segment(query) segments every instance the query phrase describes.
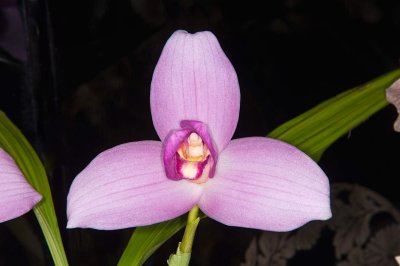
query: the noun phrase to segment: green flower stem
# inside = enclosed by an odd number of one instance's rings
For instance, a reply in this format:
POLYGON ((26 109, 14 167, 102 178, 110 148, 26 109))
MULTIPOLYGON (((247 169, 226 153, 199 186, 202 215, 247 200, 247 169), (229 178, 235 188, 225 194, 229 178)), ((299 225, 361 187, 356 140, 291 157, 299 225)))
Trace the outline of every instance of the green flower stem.
POLYGON ((190 211, 188 215, 187 223, 182 241, 178 245, 177 249, 176 254, 172 254, 167 261, 168 266, 188 266, 190 261, 193 242, 196 230, 199 223, 201 217, 199 215, 199 209, 196 204, 190 211))
POLYGON ((195 205, 190 211, 188 215, 188 218, 187 223, 182 241, 180 245, 180 251, 183 253, 191 253, 194 238, 196 230, 200 220, 199 213, 199 209, 197 205, 195 205))

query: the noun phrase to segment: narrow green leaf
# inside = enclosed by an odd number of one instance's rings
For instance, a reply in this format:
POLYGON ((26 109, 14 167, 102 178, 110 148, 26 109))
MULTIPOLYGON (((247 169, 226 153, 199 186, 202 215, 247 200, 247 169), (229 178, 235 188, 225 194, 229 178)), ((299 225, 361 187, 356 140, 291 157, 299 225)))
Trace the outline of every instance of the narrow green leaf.
POLYGON ((388 104, 385 97, 385 91, 394 81, 400 77, 400 69, 397 69, 365 84, 344 92, 320 104, 306 112, 283 124, 268 135, 269 137, 283 140, 299 148, 317 161, 328 147, 339 138, 354 128, 388 104))
POLYGON ((185 214, 180 217, 164 222, 148 226, 136 228, 117 266, 142 265, 146 261, 148 257, 156 251, 163 243, 180 230, 186 225, 187 218, 185 214))
POLYGON ((4 113, 0 111, 0 146, 12 156, 24 175, 32 186, 44 197, 34 208, 34 212, 47 242, 52 257, 56 266, 64 266, 68 264, 59 229, 47 176, 44 168, 38 156, 30 144, 20 131, 8 118, 4 113))
MULTIPOLYGON (((315 160, 318 161, 324 151, 334 142, 339 138, 351 130, 388 104, 385 98, 385 89, 389 87, 396 79, 400 78, 400 69, 388 73, 372 81, 358 87, 351 89, 323 102, 315 107, 285 123, 274 130, 267 136, 285 141, 294 145, 305 152, 315 160)), ((150 226, 137 228, 134 232, 119 262, 118 266, 133 266, 142 265, 149 256, 154 253, 157 248, 173 235, 185 226, 186 220, 186 214, 173 220, 150 226)))

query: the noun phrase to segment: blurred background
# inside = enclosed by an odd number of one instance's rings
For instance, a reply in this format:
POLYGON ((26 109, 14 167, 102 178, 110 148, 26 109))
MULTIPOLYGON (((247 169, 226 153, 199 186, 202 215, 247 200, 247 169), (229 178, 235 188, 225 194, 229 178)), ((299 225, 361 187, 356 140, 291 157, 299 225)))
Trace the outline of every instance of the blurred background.
MULTIPOLYGON (((239 124, 234 137, 263 136, 281 124, 324 100, 399 67, 400 49, 400 0, 274 0, 266 1, 126 0, 48 1, 30 0, 26 1, 0 0, 0 107, 30 140, 47 168, 65 248, 71 265, 116 265, 133 230, 101 231, 86 229, 66 230, 66 197, 72 180, 99 152, 125 142, 158 138, 152 124, 149 102, 150 81, 161 50, 169 36, 178 28, 191 32, 209 30, 214 33, 237 72, 242 94, 239 124)), ((397 265, 392 257, 400 254, 400 196, 397 185, 400 136, 391 129, 397 113, 393 106, 388 106, 329 148, 319 163, 331 180, 334 218, 327 222, 313 222, 298 230, 288 233, 273 233, 225 226, 209 219, 202 220, 195 240, 191 265, 341 265, 397 265)), ((0 225, 0 265, 52 265, 52 260, 34 216, 32 212, 0 225)), ((146 265, 164 265, 170 253, 174 252, 182 236, 182 231, 161 247, 146 265)))

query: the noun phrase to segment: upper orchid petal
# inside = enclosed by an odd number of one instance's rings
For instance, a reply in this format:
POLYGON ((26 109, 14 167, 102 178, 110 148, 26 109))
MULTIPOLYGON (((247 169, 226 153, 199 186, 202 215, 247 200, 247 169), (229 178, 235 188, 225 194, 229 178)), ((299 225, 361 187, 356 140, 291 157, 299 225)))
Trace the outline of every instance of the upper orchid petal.
POLYGON ((205 185, 204 192, 198 205, 202 211, 212 218, 227 225, 261 229, 275 231, 286 231, 294 229, 311 220, 319 219, 324 220, 331 217, 329 190, 329 185, 327 177, 314 161, 295 147, 277 140, 257 137, 233 140, 220 155, 215 178, 209 180, 205 185))
POLYGON ((221 48, 215 36, 210 32, 201 32, 190 34, 184 31, 176 31, 166 43, 154 72, 151 87, 151 95, 150 100, 153 123, 162 142, 171 131, 179 128, 181 120, 195 120, 200 121, 208 125, 210 132, 219 152, 226 146, 232 137, 238 121, 240 102, 240 95, 239 86, 235 70, 221 48))
POLYGON ((161 157, 162 143, 155 141, 142 141, 119 145, 100 154, 76 177, 71 187, 68 197, 67 209, 68 221, 67 228, 82 227, 111 230, 153 224, 174 218, 190 210, 197 202, 200 196, 202 188, 193 183, 185 181, 172 181, 165 176, 161 157))
POLYGON ((41 195, 36 192, 25 179, 23 175, 13 159, 5 151, 0 148, 0 222, 8 221, 24 214, 33 208, 41 199, 41 195))

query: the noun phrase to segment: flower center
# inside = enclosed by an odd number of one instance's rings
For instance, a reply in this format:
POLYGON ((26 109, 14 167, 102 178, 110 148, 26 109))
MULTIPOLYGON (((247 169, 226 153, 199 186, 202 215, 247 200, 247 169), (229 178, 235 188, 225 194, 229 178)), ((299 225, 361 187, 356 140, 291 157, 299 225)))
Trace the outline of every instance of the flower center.
POLYGON ((189 136, 181 145, 177 151, 176 171, 181 177, 186 179, 193 180, 193 182, 200 183, 206 182, 209 176, 210 167, 211 163, 210 154, 210 150, 197 133, 192 132, 189 136))
POLYGON ((216 169, 216 164, 218 159, 218 155, 214 147, 211 136, 206 125, 200 121, 192 120, 182 120, 180 123, 180 129, 172 130, 163 143, 163 151, 162 158, 167 178, 178 181, 184 179, 197 183, 203 183, 214 176, 216 169))

